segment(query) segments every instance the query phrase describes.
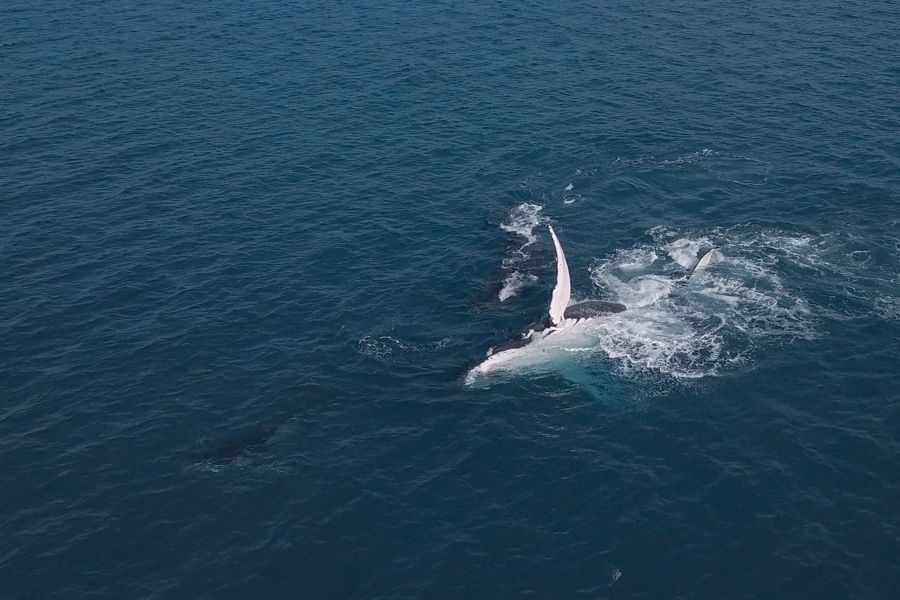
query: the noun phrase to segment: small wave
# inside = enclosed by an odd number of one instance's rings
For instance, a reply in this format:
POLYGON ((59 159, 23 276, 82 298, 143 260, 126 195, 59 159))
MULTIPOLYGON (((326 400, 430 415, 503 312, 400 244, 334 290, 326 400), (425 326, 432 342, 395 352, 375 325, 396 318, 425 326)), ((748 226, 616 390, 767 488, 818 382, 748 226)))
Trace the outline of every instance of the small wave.
POLYGON ((746 156, 725 154, 710 162, 707 169, 720 180, 744 186, 761 186, 767 183, 771 166, 769 162, 746 156))
POLYGON ((743 155, 716 151, 709 148, 703 149, 670 158, 660 158, 650 155, 643 155, 636 158, 617 158, 612 161, 613 165, 619 165, 636 168, 643 171, 650 170, 683 170, 687 168, 700 169, 707 172, 719 180, 745 186, 758 186, 767 184, 771 165, 768 161, 743 155))
POLYGON ((633 158, 618 157, 612 160, 612 164, 631 166, 668 167, 674 166, 689 165, 706 158, 718 156, 718 153, 708 148, 703 148, 701 150, 667 159, 661 159, 651 155, 643 155, 633 158))
POLYGON ((403 363, 415 360, 423 355, 440 351, 448 344, 450 338, 445 338, 431 342, 421 343, 407 342, 388 335, 374 335, 361 338, 354 344, 354 348, 358 353, 383 362, 395 364, 403 363))
POLYGON ((660 166, 675 166, 694 163, 702 159, 719 156, 718 153, 708 148, 703 148, 702 150, 690 153, 686 155, 680 156, 672 159, 658 161, 660 166))
POLYGON ((875 299, 874 304, 874 310, 882 319, 900 321, 900 298, 894 297, 880 297, 875 299))

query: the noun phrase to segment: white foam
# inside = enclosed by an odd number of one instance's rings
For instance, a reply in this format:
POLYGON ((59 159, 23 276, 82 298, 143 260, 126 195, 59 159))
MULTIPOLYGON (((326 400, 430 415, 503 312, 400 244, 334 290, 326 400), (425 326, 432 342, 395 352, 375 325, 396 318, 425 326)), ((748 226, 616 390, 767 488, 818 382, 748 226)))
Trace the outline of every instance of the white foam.
POLYGON ((504 280, 503 285, 498 294, 498 298, 501 303, 517 295, 523 287, 530 283, 537 282, 537 277, 529 274, 527 275, 517 271, 512 271, 504 280))
POLYGON ((531 203, 523 203, 511 209, 507 221, 500 225, 501 229, 517 236, 523 240, 521 245, 514 249, 511 254, 503 259, 502 268, 508 272, 498 296, 499 300, 503 302, 517 295, 521 289, 537 280, 535 276, 522 272, 521 266, 530 256, 527 249, 534 244, 537 238, 534 230, 544 219, 542 215, 543 206, 531 203))
POLYGON ((592 332, 596 337, 599 349, 618 363, 622 372, 633 373, 656 371, 678 378, 686 379, 714 375, 718 370, 718 361, 722 355, 723 340, 717 334, 721 323, 714 319, 703 327, 666 305, 657 307, 647 307, 618 314, 610 318, 593 320, 591 324, 592 332))
POLYGON ((620 253, 620 258, 617 262, 617 266, 624 271, 634 271, 643 270, 649 268, 659 257, 657 253, 651 249, 647 248, 634 248, 620 253))
POLYGON ((564 191, 571 191, 573 188, 574 190, 574 185, 571 183, 569 183, 566 187, 565 185, 564 191))
POLYGON ((888 320, 900 320, 900 298, 894 297, 887 297, 883 296, 875 299, 874 304, 875 312, 881 317, 888 320))
POLYGON ((755 231, 743 228, 717 229, 702 233, 684 232, 658 227, 648 231, 655 243, 620 251, 611 259, 597 263, 592 269, 592 280, 599 289, 611 292, 632 310, 597 321, 594 328, 600 349, 620 364, 623 372, 654 371, 680 378, 710 376, 744 363, 765 340, 807 338, 815 336, 815 315, 807 300, 794 287, 787 285, 782 271, 788 258, 806 265, 828 261, 816 251, 817 244, 810 237, 776 232, 755 231), (714 270, 705 271, 702 277, 687 280, 685 275, 696 263, 700 249, 719 247, 721 254, 714 270), (664 252, 672 261, 638 261, 634 257, 651 256, 654 251, 664 252))
POLYGON ((506 231, 519 236, 525 239, 525 243, 522 248, 529 246, 535 242, 534 228, 541 222, 541 214, 543 207, 536 204, 524 203, 517 206, 510 211, 508 222, 500 224, 500 228, 506 231))
POLYGON ((591 277, 599 296, 613 296, 615 300, 631 308, 651 305, 670 294, 676 282, 674 278, 646 272, 656 261, 658 257, 654 251, 643 248, 620 252, 613 259, 599 263, 591 269, 591 277))
POLYGON ((680 238, 664 246, 664 249, 670 258, 687 270, 692 270, 697 263, 700 249, 704 246, 710 246, 712 245, 707 238, 696 239, 680 238))

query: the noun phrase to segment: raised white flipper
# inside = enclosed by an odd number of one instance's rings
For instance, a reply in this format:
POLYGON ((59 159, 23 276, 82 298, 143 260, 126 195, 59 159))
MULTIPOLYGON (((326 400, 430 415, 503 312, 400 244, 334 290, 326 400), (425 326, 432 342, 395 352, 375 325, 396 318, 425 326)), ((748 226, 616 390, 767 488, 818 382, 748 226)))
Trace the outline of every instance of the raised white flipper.
POLYGON ((548 225, 555 247, 557 258, 557 280, 556 285, 553 291, 549 312, 550 318, 554 325, 560 325, 565 319, 565 310, 569 303, 571 295, 571 285, 569 271, 566 259, 560 243, 552 227, 548 225))

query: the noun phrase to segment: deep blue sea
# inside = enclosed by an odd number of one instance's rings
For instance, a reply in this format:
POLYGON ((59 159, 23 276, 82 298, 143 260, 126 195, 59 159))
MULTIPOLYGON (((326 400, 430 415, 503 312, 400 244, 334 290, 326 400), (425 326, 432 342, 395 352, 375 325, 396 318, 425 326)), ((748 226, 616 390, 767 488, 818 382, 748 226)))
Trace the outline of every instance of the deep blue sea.
POLYGON ((900 12, 896 1, 474 2, 107 1, 7 0, 0 5, 0 599, 247 598, 374 599, 434 598, 889 599, 900 597, 900 12), (553 225, 568 256, 574 297, 621 302, 627 311, 589 322, 576 343, 558 343, 515 368, 474 380, 465 373, 492 347, 545 317, 557 270, 547 225, 553 225), (722 259, 692 277, 695 264, 712 247, 722 259))

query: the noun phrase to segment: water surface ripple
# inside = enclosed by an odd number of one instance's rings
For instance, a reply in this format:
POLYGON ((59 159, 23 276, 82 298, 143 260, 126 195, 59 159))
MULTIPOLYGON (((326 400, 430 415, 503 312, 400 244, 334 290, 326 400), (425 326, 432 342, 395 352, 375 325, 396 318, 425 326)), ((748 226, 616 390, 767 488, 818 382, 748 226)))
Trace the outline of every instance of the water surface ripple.
POLYGON ((900 57, 897 6, 886 1, 850 2, 531 2, 171 2, 7 0, 0 9, 0 598, 6 598, 596 598, 892 598, 900 596, 900 232, 900 57), (459 375, 489 348, 544 315, 554 274, 548 222, 561 234, 579 297, 619 298, 633 310, 603 324, 554 367, 467 388, 459 375), (727 259, 699 281, 684 283, 700 252, 715 244, 727 259))

